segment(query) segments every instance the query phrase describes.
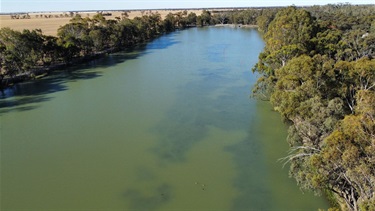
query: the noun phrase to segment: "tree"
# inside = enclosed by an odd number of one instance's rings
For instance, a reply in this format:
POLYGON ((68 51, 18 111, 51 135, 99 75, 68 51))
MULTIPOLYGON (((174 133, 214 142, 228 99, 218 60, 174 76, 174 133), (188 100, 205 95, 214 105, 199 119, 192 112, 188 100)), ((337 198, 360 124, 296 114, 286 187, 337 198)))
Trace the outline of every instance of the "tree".
POLYGON ((212 17, 213 22, 220 24, 224 24, 228 23, 229 19, 229 14, 226 12, 217 12, 219 13, 215 13, 212 17))
POLYGON ((165 28, 166 32, 170 32, 175 30, 176 25, 176 21, 174 15, 171 13, 169 13, 164 19, 164 30, 165 28))
POLYGON ((187 17, 187 24, 190 26, 196 26, 197 19, 197 15, 194 13, 192 12, 191 11, 187 17))
POLYGON ((337 79, 336 83, 337 87, 336 92, 341 98, 345 100, 347 104, 350 109, 351 113, 354 113, 354 108, 356 104, 356 94, 361 90, 371 90, 375 88, 375 60, 369 60, 368 58, 364 58, 357 61, 348 62, 346 61, 341 61, 337 62, 334 66, 337 75, 337 79))
POLYGON ((25 30, 22 32, 14 31, 9 28, 2 28, 0 31, 0 48, 2 52, 2 66, 3 72, 7 72, 7 74, 14 75, 27 70, 31 68, 36 66, 38 61, 42 61, 41 60, 43 56, 42 50, 43 42, 42 32, 39 30, 25 30))
POLYGON ((42 48, 43 54, 43 65, 49 65, 54 63, 58 61, 61 56, 63 51, 62 50, 60 46, 58 46, 57 42, 57 38, 52 36, 43 36, 43 40, 44 39, 42 48))
POLYGON ((135 25, 132 20, 125 18, 120 21, 116 29, 117 37, 119 37, 118 42, 118 46, 130 46, 135 44, 136 42, 137 30, 135 25))
POLYGON ((356 114, 347 116, 341 122, 339 127, 331 133, 323 143, 321 152, 312 158, 313 169, 318 170, 313 172, 319 180, 314 183, 314 188, 324 189, 328 189, 339 195, 341 199, 345 202, 348 208, 352 210, 371 210, 374 208, 375 196, 374 192, 375 188, 375 117, 375 110, 373 105, 375 105, 375 91, 363 90, 357 94, 358 107, 356 105, 356 114))
POLYGON ((206 10, 203 10, 201 16, 200 14, 201 18, 201 24, 202 26, 209 25, 211 21, 212 15, 211 17, 211 12, 206 10))
MULTIPOLYGON (((360 9, 346 5, 330 5, 322 7, 314 7, 309 9, 320 18, 315 20, 308 12, 291 7, 281 10, 264 30, 264 36, 266 43, 265 50, 260 54, 258 62, 253 70, 262 73, 262 77, 258 80, 255 91, 263 96, 269 96, 274 107, 290 125, 288 133, 288 141, 291 147, 290 154, 283 159, 290 164, 290 174, 294 177, 301 188, 329 195, 338 202, 344 210, 375 210, 375 204, 375 77, 374 38, 370 26, 373 21, 372 16, 373 10, 364 7, 360 9)), ((267 19, 261 16, 257 20, 263 24, 267 25, 267 19)))
POLYGON ((341 41, 341 45, 345 48, 344 49, 341 55, 343 59, 351 61, 361 59, 359 58, 367 57, 371 56, 375 51, 375 33, 368 33, 368 32, 364 30, 356 29, 357 30, 352 30, 346 33, 341 41))
POLYGON ((299 57, 294 58, 285 66, 283 68, 277 69, 275 75, 278 79, 275 85, 275 89, 271 97, 271 103, 274 105, 275 109, 281 113, 281 115, 288 119, 292 120, 296 117, 297 108, 300 107, 300 103, 305 101, 319 94, 320 93, 315 92, 314 74, 315 70, 313 59, 308 56, 304 55, 299 57))
POLYGON ((294 45, 298 49, 300 54, 308 52, 311 48, 311 39, 315 36, 316 30, 316 25, 313 18, 310 13, 304 10, 298 9, 295 7, 289 7, 279 11, 276 16, 274 20, 269 24, 269 29, 265 35, 266 43, 266 47, 268 51, 277 51, 289 45, 294 45))
MULTIPOLYGON (((269 86, 273 86, 275 84, 272 80, 278 80, 275 77, 275 70, 285 66, 289 60, 298 56, 309 52, 313 49, 311 40, 315 35, 315 25, 313 17, 306 11, 298 9, 295 7, 289 7, 279 11, 276 16, 269 25, 267 31, 264 35, 266 44, 264 52, 260 54, 258 62, 253 69, 253 70, 265 75, 260 80, 269 86)), ((257 88, 256 87, 255 91, 262 90, 257 88)))
POLYGON ((0 36, 1 64, 2 74, 4 75, 8 75, 13 76, 22 70, 22 61, 20 56, 17 51, 18 43, 17 45, 21 33, 19 32, 14 31, 9 28, 5 27, 7 28, 1 28, 0 31, 0 36))
POLYGON ((340 40, 341 41, 343 34, 341 30, 328 28, 328 29, 321 32, 318 32, 315 38, 313 38, 313 42, 314 42, 316 46, 315 51, 320 54, 323 55, 327 55, 331 58, 335 59, 339 59, 337 54, 341 49, 341 45, 339 45, 340 40))
POLYGON ((275 18, 277 11, 278 10, 268 9, 262 9, 261 12, 260 16, 258 16, 256 20, 256 24, 258 25, 258 29, 263 33, 266 33, 268 30, 269 25, 273 20, 275 18))

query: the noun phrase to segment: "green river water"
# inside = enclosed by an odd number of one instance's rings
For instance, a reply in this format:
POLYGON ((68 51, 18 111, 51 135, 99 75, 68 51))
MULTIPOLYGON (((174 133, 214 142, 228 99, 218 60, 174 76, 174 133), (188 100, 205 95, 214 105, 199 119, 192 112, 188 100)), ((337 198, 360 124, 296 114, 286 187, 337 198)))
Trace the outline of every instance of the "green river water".
POLYGON ((288 167, 283 168, 278 159, 287 155, 286 126, 282 123, 278 113, 273 112, 268 102, 261 102, 250 98, 251 88, 257 77, 251 70, 264 46, 262 39, 256 30, 250 29, 208 27, 204 28, 194 28, 165 35, 133 51, 114 54, 90 63, 76 66, 39 80, 17 85, 0 93, 0 210, 135 210, 200 210, 204 211, 223 210, 315 210, 329 206, 324 198, 300 191, 294 180, 288 177, 288 167))

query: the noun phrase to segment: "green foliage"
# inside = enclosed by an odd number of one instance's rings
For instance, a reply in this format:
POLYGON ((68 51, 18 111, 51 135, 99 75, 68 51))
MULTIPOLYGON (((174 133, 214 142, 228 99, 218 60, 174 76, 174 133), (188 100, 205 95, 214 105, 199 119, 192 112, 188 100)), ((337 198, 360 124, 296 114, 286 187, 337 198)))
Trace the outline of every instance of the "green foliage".
POLYGON ((211 24, 237 24, 252 25, 256 25, 257 23, 257 17, 260 16, 261 12, 260 10, 254 9, 247 9, 245 10, 222 11, 212 11, 211 24))
POLYGON ((257 20, 262 24, 266 46, 264 52, 260 54, 259 61, 253 69, 263 75, 255 88, 256 94, 261 93, 266 89, 274 107, 290 125, 288 140, 291 147, 290 154, 283 159, 291 164, 290 175, 294 177, 301 188, 331 195, 330 199, 336 199, 341 207, 350 210, 373 210, 375 197, 375 85, 374 32, 371 27, 374 20, 373 15, 374 8, 360 7, 355 7, 348 5, 328 6, 322 7, 313 7, 309 9, 316 19, 307 11, 293 7, 281 9, 274 18, 261 16, 257 20), (347 21, 341 23, 337 19, 347 21))
POLYGON ((278 79, 277 83, 275 85, 275 90, 271 97, 271 101, 275 107, 275 109, 281 113, 285 117, 289 119, 295 115, 296 109, 301 105, 299 103, 311 98, 317 94, 310 91, 314 89, 314 83, 312 82, 313 76, 313 60, 308 56, 304 55, 293 59, 285 66, 281 68, 276 70, 275 75, 278 79))
POLYGON ((21 32, 14 31, 9 28, 2 28, 0 31, 0 37, 1 65, 2 73, 6 75, 14 75, 25 71, 36 66, 38 62, 42 59, 43 55, 43 51, 44 41, 45 38, 40 30, 25 30, 21 32))
MULTIPOLYGON (((306 11, 300 10, 295 7, 289 7, 281 9, 272 20, 272 12, 263 12, 261 16, 258 19, 258 23, 263 25, 259 28, 267 33, 264 34, 266 45, 264 52, 260 54, 258 63, 257 63, 252 71, 256 71, 266 76, 258 81, 256 87, 253 91, 255 96, 263 96, 263 90, 273 90, 272 87, 268 88, 260 87, 265 85, 270 86, 274 86, 278 78, 275 74, 276 70, 286 66, 290 60, 301 55, 309 53, 312 49, 311 45, 312 39, 316 33, 314 21, 310 14, 306 11), (268 29, 261 29, 266 25, 268 25, 268 29), (271 21, 269 24, 265 23, 271 21)), ((300 98, 300 93, 293 92, 295 93, 289 93, 287 97, 296 100, 300 98)), ((288 103, 282 105, 288 107, 288 103)), ((280 81, 279 86, 283 86, 280 81)))
POLYGON ((360 106, 356 108, 357 114, 346 116, 340 123, 339 127, 336 129, 324 140, 321 153, 319 154, 322 158, 317 168, 324 169, 330 173, 325 176, 325 183, 329 184, 331 189, 338 193, 346 202, 349 208, 354 209, 361 204, 367 204, 375 199, 374 193, 375 185, 375 148, 374 144, 375 138, 374 106, 375 100, 375 92, 371 91, 361 91, 359 95, 362 101, 359 105, 364 103, 365 113, 360 106), (372 107, 370 110, 369 105, 372 107))
POLYGON ((312 17, 308 12, 304 10, 300 10, 295 7, 289 7, 279 11, 276 16, 274 20, 269 24, 269 29, 265 35, 267 49, 271 51, 278 50, 284 46, 291 45, 301 45, 302 50, 309 50, 309 46, 311 38, 315 35, 315 25, 314 21, 312 17))
POLYGON ((342 35, 342 31, 335 29, 328 29, 321 32, 318 32, 315 38, 313 38, 313 42, 315 43, 317 53, 328 56, 331 58, 335 58, 335 56, 340 49, 340 45, 337 45, 342 38, 343 34, 342 35))
POLYGON ((201 26, 210 25, 211 17, 212 19, 211 13, 210 11, 204 10, 203 11, 201 15, 200 14, 201 20, 200 18, 201 22, 200 24, 201 26))
POLYGON ((191 12, 190 12, 187 18, 187 21, 188 25, 195 26, 197 21, 197 15, 195 13, 191 12))
POLYGON ((262 11, 261 9, 261 13, 258 17, 257 16, 256 23, 258 26, 259 31, 265 33, 268 31, 269 24, 272 22, 276 15, 278 11, 279 10, 273 9, 263 9, 262 11))

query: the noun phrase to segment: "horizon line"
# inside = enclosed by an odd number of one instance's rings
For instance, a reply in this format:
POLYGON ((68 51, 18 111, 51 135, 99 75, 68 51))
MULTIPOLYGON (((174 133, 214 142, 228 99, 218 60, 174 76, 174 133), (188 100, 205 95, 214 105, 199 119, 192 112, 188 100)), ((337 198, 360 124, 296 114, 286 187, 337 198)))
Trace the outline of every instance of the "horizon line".
MULTIPOLYGON (((38 11, 29 11, 7 12, 0 12, 0 15, 18 14, 37 13, 46 13, 65 12, 90 12, 107 11, 105 12, 114 11, 148 11, 169 10, 203 10, 224 9, 259 9, 276 8, 280 8, 292 6, 301 7, 301 8, 306 7, 321 6, 334 5, 338 5, 340 4, 336 4, 314 5, 309 5, 297 6, 293 4, 292 5, 278 6, 261 6, 239 7, 211 7, 181 8, 165 8, 143 9, 139 9, 135 8, 131 9, 108 9, 102 10, 98 9, 80 10, 68 10, 42 11, 44 10, 38 11)), ((347 5, 360 6, 375 6, 375 4, 349 4, 347 5)), ((348 4, 344 4, 342 5, 346 5, 348 4)))

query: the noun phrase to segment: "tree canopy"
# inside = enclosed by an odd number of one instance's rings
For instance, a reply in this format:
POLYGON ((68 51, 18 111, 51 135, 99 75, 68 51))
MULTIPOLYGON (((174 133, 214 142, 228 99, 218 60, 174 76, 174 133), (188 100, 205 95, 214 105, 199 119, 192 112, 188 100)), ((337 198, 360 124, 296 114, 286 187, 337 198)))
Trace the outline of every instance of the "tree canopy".
POLYGON ((274 16, 267 13, 257 18, 261 25, 266 45, 264 50, 259 57, 259 61, 253 69, 262 74, 254 90, 254 96, 268 97, 274 107, 289 125, 289 132, 288 141, 291 147, 289 155, 282 160, 290 164, 290 174, 294 177, 301 188, 331 195, 341 208, 351 210, 375 210, 375 80, 375 32, 373 28, 375 8, 346 5, 328 5, 323 7, 313 7, 304 9, 293 7, 283 8, 274 16))

